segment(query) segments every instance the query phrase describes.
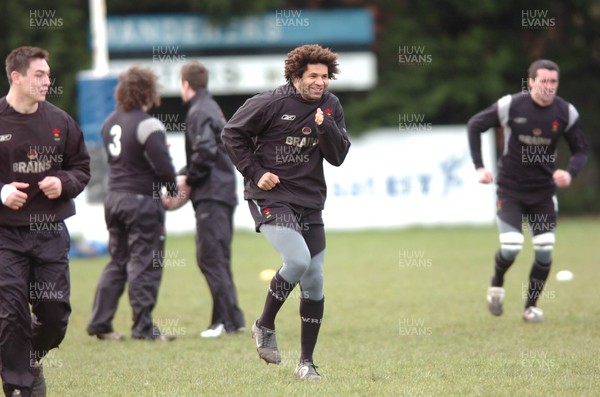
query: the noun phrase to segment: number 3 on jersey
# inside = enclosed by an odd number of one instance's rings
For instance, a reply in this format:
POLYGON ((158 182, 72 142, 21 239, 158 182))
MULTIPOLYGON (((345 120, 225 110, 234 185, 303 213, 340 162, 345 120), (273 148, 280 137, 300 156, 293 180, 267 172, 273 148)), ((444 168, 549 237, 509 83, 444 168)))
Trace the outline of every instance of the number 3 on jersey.
POLYGON ((107 145, 110 155, 114 157, 118 157, 121 152, 121 142, 122 130, 119 125, 115 125, 111 127, 109 134, 112 138, 111 142, 107 145))

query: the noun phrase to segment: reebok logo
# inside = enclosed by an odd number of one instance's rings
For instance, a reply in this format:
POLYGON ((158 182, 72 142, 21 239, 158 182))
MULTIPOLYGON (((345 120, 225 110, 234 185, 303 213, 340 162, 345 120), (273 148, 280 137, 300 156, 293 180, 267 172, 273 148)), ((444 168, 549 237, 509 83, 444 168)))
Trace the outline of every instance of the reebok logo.
POLYGON ((297 115, 291 115, 285 114, 283 115, 282 115, 281 119, 283 120, 290 121, 295 120, 296 116, 297 115))
POLYGON ((4 135, 0 135, 0 142, 10 141, 12 137, 12 134, 2 134, 4 135))

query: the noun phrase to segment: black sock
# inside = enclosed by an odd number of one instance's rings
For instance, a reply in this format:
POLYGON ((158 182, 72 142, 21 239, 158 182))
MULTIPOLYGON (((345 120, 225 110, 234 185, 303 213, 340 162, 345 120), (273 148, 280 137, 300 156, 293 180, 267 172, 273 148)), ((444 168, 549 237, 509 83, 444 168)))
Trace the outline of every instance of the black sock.
POLYGON ((275 317, 289 295, 296 285, 285 281, 278 271, 272 279, 270 285, 261 317, 257 321, 258 325, 273 330, 275 329, 275 317))
POLYGON ((491 286, 498 287, 502 287, 504 283, 504 276, 510 267, 514 263, 514 259, 509 261, 503 258, 499 249, 495 255, 495 265, 494 269, 495 273, 491 281, 491 286))
POLYGON ((534 261, 530 274, 529 281, 527 299, 526 298, 525 308, 532 306, 536 306, 536 303, 545 285, 545 281, 546 281, 550 271, 550 267, 551 263, 543 264, 537 261, 534 261))
POLYGON ((324 298, 319 301, 316 301, 308 299, 301 299, 300 302, 301 330, 301 353, 300 362, 313 361, 313 353, 316 345, 319 332, 323 317, 324 309, 324 298))

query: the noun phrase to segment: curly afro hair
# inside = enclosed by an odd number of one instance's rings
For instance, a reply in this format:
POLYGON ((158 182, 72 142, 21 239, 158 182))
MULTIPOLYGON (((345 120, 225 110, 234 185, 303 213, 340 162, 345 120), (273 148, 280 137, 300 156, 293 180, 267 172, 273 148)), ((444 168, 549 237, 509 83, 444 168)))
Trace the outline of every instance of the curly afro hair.
POLYGON ((323 64, 327 66, 328 70, 329 79, 336 79, 335 75, 339 73, 337 58, 337 54, 327 48, 323 48, 319 45, 315 44, 299 46, 290 52, 289 52, 285 61, 284 75, 287 82, 293 85, 293 81, 297 78, 301 78, 303 74, 306 70, 309 64, 323 64))
POLYGON ((119 82, 115 90, 115 98, 119 107, 126 111, 134 109, 140 109, 144 106, 152 107, 152 105, 160 106, 160 97, 158 91, 158 77, 151 69, 142 67, 135 65, 120 74, 119 78, 119 82))

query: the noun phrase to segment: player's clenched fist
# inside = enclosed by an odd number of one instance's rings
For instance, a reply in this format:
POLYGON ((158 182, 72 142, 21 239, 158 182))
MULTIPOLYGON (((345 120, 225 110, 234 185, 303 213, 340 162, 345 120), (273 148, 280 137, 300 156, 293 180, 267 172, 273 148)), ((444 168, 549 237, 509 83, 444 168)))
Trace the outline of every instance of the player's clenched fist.
POLYGON ((317 108, 317 111, 315 115, 315 122, 317 125, 321 125, 324 119, 323 113, 321 109, 319 108, 317 108))
POLYGON ((493 176, 491 172, 482 167, 481 167, 476 170, 478 182, 484 184, 488 184, 492 182, 493 180, 493 176))
POLYGON ((16 210, 20 209, 25 203, 28 197, 28 195, 20 189, 25 189, 29 187, 29 183, 19 182, 13 182, 10 184, 5 185, 2 189, 2 203, 11 209, 16 210))
POLYGON ((266 172, 260 179, 257 185, 262 190, 268 191, 274 188, 280 182, 278 176, 270 172, 266 172))
POLYGON ((558 169, 554 171, 553 175, 553 179, 555 183, 558 188, 564 188, 570 186, 572 178, 571 174, 567 171, 559 169, 558 169))
POLYGON ((50 199, 56 199, 61 196, 62 192, 62 184, 61 180, 57 177, 51 176, 47 176, 41 181, 37 183, 41 191, 50 199))
POLYGON ((171 197, 169 196, 162 197, 162 201, 164 208, 171 211, 179 209, 189 201, 191 194, 191 186, 187 184, 187 177, 184 175, 178 175, 176 179, 177 179, 177 194, 171 197))

